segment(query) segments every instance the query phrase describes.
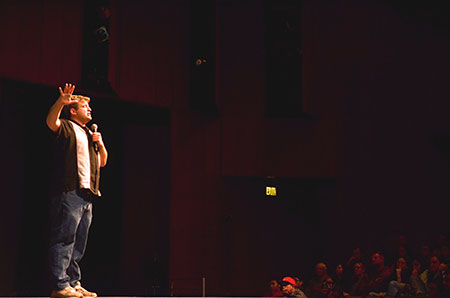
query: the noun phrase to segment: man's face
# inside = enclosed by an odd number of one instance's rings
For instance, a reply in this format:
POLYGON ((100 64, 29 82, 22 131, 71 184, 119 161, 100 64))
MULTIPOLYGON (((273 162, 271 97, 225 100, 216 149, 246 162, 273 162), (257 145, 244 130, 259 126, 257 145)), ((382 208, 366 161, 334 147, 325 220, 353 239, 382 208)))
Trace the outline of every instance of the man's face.
POLYGON ((372 264, 375 265, 383 264, 384 262, 383 257, 378 253, 376 253, 372 255, 372 264))
POLYGON ((430 259, 430 271, 434 272, 439 270, 440 264, 439 259, 435 256, 430 259))
POLYGON ((84 125, 85 124, 92 120, 91 111, 91 107, 90 109, 89 103, 84 100, 80 100, 78 103, 78 108, 76 109, 71 109, 71 118, 84 125))
POLYGON ((293 293, 294 293, 295 289, 291 284, 287 284, 282 286, 282 290, 283 294, 285 294, 289 295, 293 293))
POLYGON ((320 264, 317 264, 315 270, 316 268, 315 272, 316 270, 316 275, 320 277, 325 275, 327 271, 326 265, 322 263, 318 263, 320 264))
POLYGON ((336 274, 338 275, 342 275, 343 273, 343 267, 340 263, 336 268, 336 274))
POLYGON ((359 276, 364 273, 364 265, 363 267, 362 263, 356 263, 354 266, 354 274, 357 276, 359 276))
POLYGON ((280 286, 278 285, 277 281, 273 280, 271 281, 270 282, 270 288, 276 288, 280 286))
POLYGON ((405 259, 403 258, 399 258, 397 261, 397 268, 399 268, 403 270, 406 270, 407 268, 407 264, 405 259))

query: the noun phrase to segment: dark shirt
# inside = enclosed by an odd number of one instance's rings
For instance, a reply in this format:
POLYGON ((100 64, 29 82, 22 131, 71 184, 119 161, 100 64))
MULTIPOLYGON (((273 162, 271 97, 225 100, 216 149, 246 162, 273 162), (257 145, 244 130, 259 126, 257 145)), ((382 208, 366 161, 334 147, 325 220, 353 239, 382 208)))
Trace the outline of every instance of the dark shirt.
MULTIPOLYGON (((79 189, 78 167, 77 160, 77 145, 75 132, 72 125, 80 125, 76 123, 65 119, 60 119, 61 125, 56 133, 55 144, 55 154, 53 180, 53 193, 67 192, 79 189)), ((88 135, 90 160, 91 182, 90 190, 94 195, 98 195, 99 177, 100 174, 97 154, 93 145, 92 138, 88 135)))
POLYGON ((349 287, 349 291, 348 293, 352 296, 360 296, 365 297, 368 293, 368 283, 369 285, 368 275, 365 273, 360 276, 360 277, 353 275, 350 286, 349 287))
POLYGON ((377 269, 371 273, 369 275, 369 281, 368 288, 369 286, 369 291, 378 292, 386 292, 389 284, 392 271, 388 266, 384 266, 382 267, 377 269))

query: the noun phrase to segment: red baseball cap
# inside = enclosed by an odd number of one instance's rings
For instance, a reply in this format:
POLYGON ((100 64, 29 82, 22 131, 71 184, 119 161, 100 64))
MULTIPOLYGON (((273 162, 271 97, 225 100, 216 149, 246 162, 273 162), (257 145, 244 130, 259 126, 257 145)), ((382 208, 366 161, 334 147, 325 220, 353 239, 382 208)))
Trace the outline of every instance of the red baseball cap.
POLYGON ((291 277, 284 277, 280 283, 283 287, 284 286, 288 284, 291 284, 292 286, 296 286, 296 281, 291 277))

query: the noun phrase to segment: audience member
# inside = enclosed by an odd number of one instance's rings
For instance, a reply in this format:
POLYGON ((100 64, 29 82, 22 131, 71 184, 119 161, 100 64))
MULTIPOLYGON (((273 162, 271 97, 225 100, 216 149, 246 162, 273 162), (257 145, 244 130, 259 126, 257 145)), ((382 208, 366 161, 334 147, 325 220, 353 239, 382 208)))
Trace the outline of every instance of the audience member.
POLYGON ((363 255, 360 248, 358 247, 357 247, 353 249, 352 254, 347 261, 346 264, 345 264, 348 270, 353 270, 354 266, 354 264, 358 262, 362 262, 365 263, 363 259, 363 255))
POLYGON ((319 298, 372 297, 400 297, 417 298, 421 297, 432 298, 450 298, 450 276, 449 272, 450 250, 446 236, 441 236, 438 241, 438 245, 432 249, 427 243, 422 243, 416 255, 411 254, 406 245, 406 238, 400 237, 397 245, 394 250, 387 248, 390 252, 389 257, 396 256, 395 263, 391 265, 385 258, 384 254, 377 252, 373 253, 370 259, 371 265, 367 273, 363 255, 360 248, 354 248, 351 255, 345 263, 338 264, 330 277, 325 263, 320 262, 315 265, 313 276, 307 284, 303 292, 304 281, 297 276, 293 278, 289 276, 278 282, 274 280, 270 280, 270 297, 276 297, 319 298))
POLYGON ((392 272, 390 268, 384 264, 384 257, 381 253, 377 252, 373 254, 371 259, 372 263, 372 269, 369 273, 369 282, 368 284, 369 296, 377 297, 378 296, 383 296, 386 291, 388 287, 389 280, 392 272))
POLYGON ((269 282, 270 292, 269 297, 282 297, 283 295, 282 290, 281 292, 280 286, 276 280, 272 280, 269 282))
POLYGON ((304 283, 302 279, 299 278, 301 277, 295 276, 294 279, 296 283, 296 287, 300 289, 301 290, 303 289, 303 285, 304 283))
POLYGON ((331 280, 334 281, 333 296, 335 298, 339 298, 344 297, 344 289, 346 289, 348 285, 347 280, 346 274, 344 274, 344 269, 342 264, 339 264, 336 266, 334 278, 331 280))
POLYGON ((426 288, 425 283, 426 278, 422 265, 419 260, 415 259, 414 259, 412 263, 412 270, 410 278, 410 283, 412 290, 412 294, 416 297, 421 297, 425 296, 426 292, 426 288))
MULTIPOLYGON (((403 258, 406 262, 407 264, 411 264, 411 255, 406 245, 399 245, 397 248, 395 259, 396 262, 397 262, 399 258, 403 258)), ((396 263, 393 263, 393 267, 397 266, 396 265, 396 263)), ((392 268, 394 269, 396 268, 392 268)))
POLYGON ((326 264, 321 262, 316 264, 315 268, 315 272, 313 277, 308 284, 306 289, 306 293, 309 298, 323 298, 327 297, 330 293, 334 286, 333 281, 328 274, 326 264))
POLYGON ((291 277, 284 277, 279 283, 281 287, 282 292, 284 297, 290 297, 307 298, 307 297, 296 285, 296 284, 295 280, 291 277))
POLYGON ((426 270, 426 277, 425 281, 426 289, 429 298, 439 297, 439 296, 443 290, 443 277, 441 269, 440 262, 439 258, 437 256, 433 256, 430 258, 430 262, 429 269, 426 270))
POLYGON ((368 291, 368 284, 369 282, 365 267, 363 263, 359 262, 354 264, 353 274, 350 283, 348 291, 344 291, 344 296, 360 296, 364 297, 367 295, 368 291))
POLYGON ((405 259, 401 257, 397 259, 396 267, 390 279, 391 279, 388 286, 387 292, 387 296, 395 297, 400 296, 405 296, 411 292, 410 280, 411 272, 405 259))

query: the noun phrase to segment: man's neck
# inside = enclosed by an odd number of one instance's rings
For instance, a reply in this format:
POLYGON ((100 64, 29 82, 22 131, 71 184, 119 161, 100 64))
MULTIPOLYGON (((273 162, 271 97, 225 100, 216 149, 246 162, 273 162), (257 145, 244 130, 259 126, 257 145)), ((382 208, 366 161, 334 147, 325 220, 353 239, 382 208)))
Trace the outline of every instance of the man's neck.
POLYGON ((81 123, 79 120, 71 118, 69 119, 73 122, 74 122, 79 125, 83 127, 86 126, 86 123, 81 123))

